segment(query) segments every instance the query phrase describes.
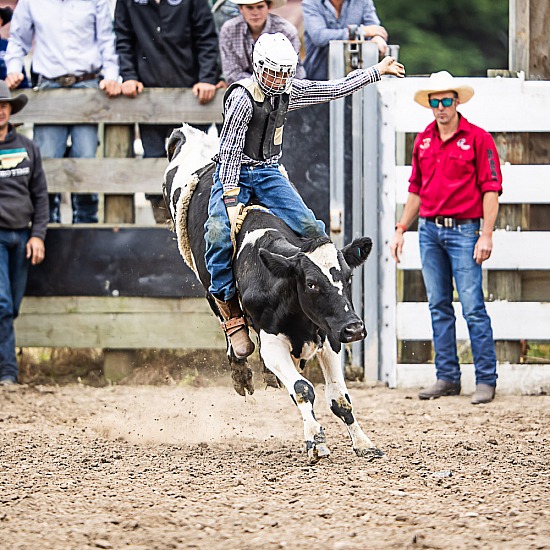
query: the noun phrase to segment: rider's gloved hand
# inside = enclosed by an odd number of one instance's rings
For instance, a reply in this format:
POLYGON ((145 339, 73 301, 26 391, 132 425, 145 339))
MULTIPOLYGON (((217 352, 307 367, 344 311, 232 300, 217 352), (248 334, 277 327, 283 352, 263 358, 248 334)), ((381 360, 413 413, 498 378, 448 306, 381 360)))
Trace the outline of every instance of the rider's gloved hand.
POLYGON ((224 192, 222 196, 227 211, 228 217, 230 221, 232 230, 234 231, 235 224, 238 216, 241 212, 244 207, 244 205, 238 201, 238 196, 240 191, 239 187, 237 187, 224 192))

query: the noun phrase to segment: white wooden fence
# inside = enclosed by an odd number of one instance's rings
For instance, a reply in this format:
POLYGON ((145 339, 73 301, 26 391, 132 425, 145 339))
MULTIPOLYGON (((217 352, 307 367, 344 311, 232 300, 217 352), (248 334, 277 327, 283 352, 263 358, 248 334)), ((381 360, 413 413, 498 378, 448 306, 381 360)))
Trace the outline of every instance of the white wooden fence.
MULTIPOLYGON (((402 262, 396 267, 387 247, 393 236, 398 207, 406 202, 410 166, 403 166, 404 134, 421 132, 433 119, 430 110, 422 108, 413 101, 414 92, 427 84, 425 78, 407 78, 403 80, 387 79, 377 85, 380 116, 379 137, 381 145, 379 189, 380 224, 379 241, 380 320, 380 377, 391 387, 417 387, 434 381, 435 366, 431 364, 415 365, 397 363, 397 340, 432 340, 430 316, 427 303, 396 302, 397 269, 410 270, 420 269, 417 232, 406 232, 402 262)), ((461 79, 475 89, 475 98, 458 109, 472 122, 491 132, 550 132, 550 81, 527 81, 521 78, 475 78, 461 79)), ((495 231, 493 257, 482 265, 486 270, 550 270, 550 232, 526 231, 514 227, 495 231)), ((487 302, 487 308, 492 320, 495 340, 521 340, 550 341, 550 296, 544 296, 536 302, 487 302)), ((503 165, 502 169, 504 181, 500 204, 550 204, 550 165, 503 165)), ((529 393, 549 392, 550 388, 550 365, 498 365, 499 387, 502 391, 529 393)), ((470 391, 475 383, 473 365, 463 365, 463 388, 470 391)), ((460 304, 456 304, 458 339, 468 339, 467 329, 461 314, 460 304)))

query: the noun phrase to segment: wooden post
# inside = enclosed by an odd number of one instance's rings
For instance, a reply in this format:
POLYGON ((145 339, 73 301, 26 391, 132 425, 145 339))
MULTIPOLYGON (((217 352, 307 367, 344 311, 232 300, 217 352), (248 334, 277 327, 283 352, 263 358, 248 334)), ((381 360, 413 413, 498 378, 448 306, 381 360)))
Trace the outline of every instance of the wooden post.
POLYGON ((509 0, 509 68, 513 71, 524 71, 527 79, 532 80, 546 80, 550 78, 550 63, 548 53, 548 45, 547 30, 550 23, 550 5, 549 1, 533 0, 509 0))
MULTIPOLYGON (((550 65, 548 57, 548 43, 545 31, 550 23, 550 3, 537 0, 509 0, 509 63, 510 75, 502 74, 498 76, 514 76, 520 71, 524 71, 526 79, 534 80, 550 78, 550 65)), ((550 141, 547 134, 535 137, 527 133, 506 134, 502 133, 495 136, 501 162, 509 162, 513 164, 538 164, 547 162, 546 154, 550 141)), ((533 219, 548 219, 548 205, 534 208, 528 205, 501 205, 497 222, 497 228, 511 230, 528 230, 539 229, 540 224, 533 219)), ((523 297, 522 286, 522 274, 517 271, 493 271, 488 273, 488 287, 489 299, 496 300, 521 301, 523 297)), ((501 362, 519 363, 521 359, 521 341, 496 341, 497 356, 501 362)), ((487 76, 497 76, 490 70, 487 76)))
MULTIPOLYGON (((134 126, 122 125, 105 125, 104 140, 104 156, 114 158, 124 158, 133 156, 134 126)), ((105 198, 105 223, 135 223, 135 216, 134 199, 133 195, 107 195, 105 198)))
POLYGON ((527 78, 529 71, 529 54, 530 0, 509 0, 509 69, 512 71, 525 71, 527 78))
MULTIPOLYGON (((122 125, 105 125, 104 140, 104 157, 124 158, 133 156, 134 126, 122 125)), ((108 382, 116 383, 131 373, 133 364, 135 360, 135 350, 119 350, 103 349, 104 358, 103 373, 108 382)), ((135 223, 134 195, 106 195, 104 204, 105 218, 105 223, 135 223)))

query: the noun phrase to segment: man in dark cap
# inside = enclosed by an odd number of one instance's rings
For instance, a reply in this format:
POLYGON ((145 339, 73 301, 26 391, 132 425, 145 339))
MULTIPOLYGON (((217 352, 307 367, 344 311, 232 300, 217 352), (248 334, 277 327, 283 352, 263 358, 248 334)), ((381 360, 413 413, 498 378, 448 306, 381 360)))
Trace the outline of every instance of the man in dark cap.
POLYGON ((10 121, 10 116, 18 112, 26 105, 28 98, 23 94, 12 97, 9 89, 4 81, 0 81, 0 386, 13 385, 17 383, 18 371, 15 349, 14 321, 18 314, 20 305, 25 291, 29 264, 36 265, 43 261, 45 252, 44 242, 49 215, 49 205, 46 181, 38 148, 31 140, 17 133, 10 121))

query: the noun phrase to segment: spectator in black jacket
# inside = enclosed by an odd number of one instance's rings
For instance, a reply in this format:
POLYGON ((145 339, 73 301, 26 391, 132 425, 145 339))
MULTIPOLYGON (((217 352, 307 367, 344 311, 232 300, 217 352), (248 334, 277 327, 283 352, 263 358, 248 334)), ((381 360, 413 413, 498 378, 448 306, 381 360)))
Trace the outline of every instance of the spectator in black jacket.
MULTIPOLYGON (((206 104, 214 98, 217 87, 223 86, 219 82, 218 39, 213 17, 207 0, 188 0, 181 2, 163 0, 153 0, 141 4, 133 0, 117 0, 115 11, 116 50, 119 56, 122 81, 122 93, 129 97, 136 97, 146 87, 187 87, 192 89, 200 104, 206 104)), ((155 125, 139 124, 145 158, 165 157, 165 142, 175 125, 155 125)), ((152 204, 156 222, 163 222, 169 218, 161 195, 146 195, 152 204)))
POLYGON ((13 385, 17 383, 18 371, 15 349, 14 321, 17 316, 25 290, 29 265, 43 262, 45 251, 44 242, 49 215, 49 205, 46 181, 38 148, 31 140, 18 134, 9 121, 11 115, 21 110, 27 104, 27 95, 21 94, 13 98, 5 81, 0 81, 0 385, 13 385))

